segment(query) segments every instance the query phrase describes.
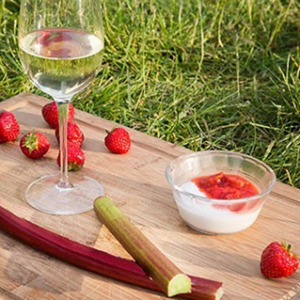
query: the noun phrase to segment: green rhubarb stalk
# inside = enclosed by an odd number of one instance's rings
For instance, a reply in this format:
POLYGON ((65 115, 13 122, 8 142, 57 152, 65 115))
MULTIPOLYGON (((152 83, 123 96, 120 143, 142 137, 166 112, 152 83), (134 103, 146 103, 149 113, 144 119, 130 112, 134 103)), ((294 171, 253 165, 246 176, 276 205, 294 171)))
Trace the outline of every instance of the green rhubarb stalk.
POLYGON ((98 198, 94 202, 94 209, 99 219, 111 232, 127 251, 143 269, 147 275, 151 277, 162 290, 170 297, 179 294, 191 292, 191 279, 186 275, 157 248, 149 240, 123 213, 120 209, 116 207, 112 200, 107 197, 103 196, 98 198))

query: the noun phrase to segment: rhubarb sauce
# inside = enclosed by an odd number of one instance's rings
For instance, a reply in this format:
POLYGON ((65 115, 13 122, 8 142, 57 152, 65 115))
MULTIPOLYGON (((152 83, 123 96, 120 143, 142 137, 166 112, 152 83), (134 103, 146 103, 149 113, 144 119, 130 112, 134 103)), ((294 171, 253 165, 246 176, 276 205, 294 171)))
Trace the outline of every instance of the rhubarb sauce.
POLYGON ((213 175, 196 177, 190 181, 194 182, 201 192, 205 194, 208 198, 229 200, 227 199, 239 199, 253 196, 259 193, 258 189, 248 180, 240 175, 234 174, 226 174, 222 172, 213 175))

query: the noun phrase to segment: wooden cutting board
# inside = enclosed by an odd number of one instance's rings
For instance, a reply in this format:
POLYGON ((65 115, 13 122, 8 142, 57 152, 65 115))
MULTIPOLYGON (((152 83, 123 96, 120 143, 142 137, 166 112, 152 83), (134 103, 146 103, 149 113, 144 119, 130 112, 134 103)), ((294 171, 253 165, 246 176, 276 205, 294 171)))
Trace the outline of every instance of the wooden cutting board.
MULTIPOLYGON (((81 172, 94 178, 104 185, 106 192, 143 232, 152 241, 173 261, 184 271, 190 274, 224 282, 224 300, 269 300, 298 299, 295 295, 300 288, 300 270, 290 278, 275 280, 267 280, 262 277, 259 270, 260 255, 265 246, 275 240, 291 242, 300 255, 300 190, 278 183, 271 194, 258 219, 252 227, 240 233, 231 235, 213 236, 202 235, 188 228, 179 216, 164 174, 167 164, 176 157, 191 151, 129 129, 132 140, 132 148, 127 155, 115 155, 108 152, 104 144, 105 130, 109 130, 116 124, 80 111, 76 111, 76 120, 86 136, 83 148, 86 154, 86 163, 81 172)), ((56 160, 58 149, 54 131, 43 121, 40 108, 50 100, 30 94, 21 94, 0 104, 0 108, 13 112, 21 125, 21 134, 16 142, 0 144, 0 205, 21 217, 76 241, 123 257, 130 258, 106 228, 98 220, 93 211, 75 216, 53 216, 36 211, 27 204, 24 198, 24 190, 31 181, 40 176, 58 171, 56 160), (21 136, 32 129, 42 131, 49 137, 52 147, 43 159, 35 161, 27 159, 20 151, 18 143, 21 136)), ((23 244, 0 231, 0 299, 35 300, 95 300, 127 300, 141 299, 145 300, 166 299, 163 295, 129 285, 85 271, 50 257, 23 244)))

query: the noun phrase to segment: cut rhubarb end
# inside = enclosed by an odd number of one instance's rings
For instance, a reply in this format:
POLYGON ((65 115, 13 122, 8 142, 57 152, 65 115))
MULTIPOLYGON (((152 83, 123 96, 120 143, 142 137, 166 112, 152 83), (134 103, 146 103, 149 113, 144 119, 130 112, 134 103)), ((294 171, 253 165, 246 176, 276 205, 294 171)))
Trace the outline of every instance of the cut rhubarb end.
POLYGON ((219 288, 216 294, 216 300, 220 300, 224 294, 224 292, 223 288, 219 288))
POLYGON ((168 292, 167 294, 169 298, 178 294, 189 293, 191 292, 191 282, 189 277, 183 274, 178 274, 170 280, 168 287, 168 292))

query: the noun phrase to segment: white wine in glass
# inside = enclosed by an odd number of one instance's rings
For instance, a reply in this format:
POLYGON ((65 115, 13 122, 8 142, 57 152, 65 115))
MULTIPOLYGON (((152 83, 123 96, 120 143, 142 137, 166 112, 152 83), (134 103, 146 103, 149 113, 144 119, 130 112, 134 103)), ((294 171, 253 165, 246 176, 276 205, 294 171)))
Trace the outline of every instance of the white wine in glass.
POLYGON ((39 210, 51 214, 67 215, 81 213, 92 209, 94 199, 104 193, 103 187, 94 179, 77 173, 72 175, 68 173, 67 125, 69 104, 73 96, 87 87, 94 78, 101 65, 104 42, 104 35, 102 23, 100 2, 91 0, 60 0, 56 1, 48 0, 21 0, 21 4, 19 24, 19 40, 20 58, 25 71, 36 87, 51 96, 57 104, 59 115, 60 160, 61 169, 59 174, 46 175, 32 182, 27 189, 25 195, 29 204, 39 210))

